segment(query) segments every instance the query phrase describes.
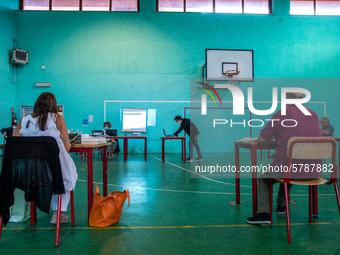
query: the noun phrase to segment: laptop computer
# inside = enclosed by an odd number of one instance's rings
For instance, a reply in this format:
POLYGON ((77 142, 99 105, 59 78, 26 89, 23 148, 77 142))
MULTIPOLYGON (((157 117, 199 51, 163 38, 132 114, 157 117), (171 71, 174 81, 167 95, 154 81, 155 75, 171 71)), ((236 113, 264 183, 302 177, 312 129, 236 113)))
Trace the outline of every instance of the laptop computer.
POLYGON ((74 143, 80 138, 81 134, 79 133, 78 132, 75 136, 70 139, 70 142, 71 144, 74 143))
POLYGON ((103 134, 103 130, 93 130, 92 132, 92 136, 102 136, 103 134))
MULTIPOLYGON (((163 137, 171 136, 175 136, 172 134, 167 135, 164 128, 163 130, 164 136, 163 137)), ((162 137, 161 136, 161 138, 162 138, 162 137)))
POLYGON ((105 135, 112 136, 117 136, 117 129, 109 129, 108 130, 107 129, 105 133, 107 134, 105 135))

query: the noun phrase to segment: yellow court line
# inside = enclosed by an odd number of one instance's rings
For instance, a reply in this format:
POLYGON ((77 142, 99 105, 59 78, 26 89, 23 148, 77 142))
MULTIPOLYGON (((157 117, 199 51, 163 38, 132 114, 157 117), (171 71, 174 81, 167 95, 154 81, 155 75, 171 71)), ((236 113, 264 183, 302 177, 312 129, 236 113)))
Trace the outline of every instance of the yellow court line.
MULTIPOLYGON (((196 225, 182 226, 139 226, 117 227, 107 227, 103 228, 93 227, 61 227, 61 229, 73 229, 94 230, 99 229, 104 230, 102 229, 118 230, 141 229, 182 229, 205 228, 219 228, 242 227, 254 227, 257 225, 245 224, 233 224, 229 225, 200 225, 194 226, 196 225)), ((6 227, 2 229, 5 230, 19 230, 30 229, 28 230, 37 229, 41 229, 40 230, 44 229, 46 230, 51 229, 55 229, 55 227, 6 227)), ((339 224, 340 222, 318 222, 314 223, 291 223, 292 226, 300 225, 331 225, 336 223, 339 224)), ((281 226, 285 226, 287 225, 282 223, 278 223, 276 224, 264 224, 262 225, 281 226)))
POLYGON ((83 168, 77 171, 80 172, 86 169, 86 168, 87 167, 83 168))

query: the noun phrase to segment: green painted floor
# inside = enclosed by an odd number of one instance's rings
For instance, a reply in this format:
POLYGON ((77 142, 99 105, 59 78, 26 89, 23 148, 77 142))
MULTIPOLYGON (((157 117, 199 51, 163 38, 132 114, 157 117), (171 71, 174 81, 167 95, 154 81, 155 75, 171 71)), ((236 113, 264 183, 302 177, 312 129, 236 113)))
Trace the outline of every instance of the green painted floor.
MULTIPOLYGON (((74 157, 77 166, 79 177, 75 191, 75 208, 76 226, 72 228, 70 223, 61 225, 60 247, 54 247, 55 229, 49 222, 52 214, 49 215, 39 212, 37 226, 31 227, 29 221, 22 223, 9 223, 3 230, 0 242, 0 254, 123 254, 321 254, 340 254, 340 217, 335 197, 333 185, 324 185, 319 188, 319 218, 315 219, 313 224, 308 224, 308 191, 306 187, 293 187, 290 199, 296 203, 290 205, 291 215, 293 244, 288 245, 285 218, 274 213, 272 225, 253 226, 246 223, 246 218, 252 216, 251 180, 246 178, 241 180, 241 196, 242 204, 234 206, 229 202, 235 201, 235 183, 233 178, 217 178, 207 175, 203 178, 190 178, 190 164, 181 162, 180 154, 166 154, 166 163, 162 163, 160 154, 149 154, 146 163, 142 154, 130 154, 128 160, 124 163, 122 153, 119 157, 108 162, 108 191, 129 189, 131 198, 131 207, 122 214, 121 221, 107 228, 99 229, 89 227, 87 221, 87 186, 86 162, 74 157)), ((102 189, 102 162, 96 157, 94 163, 94 181, 102 189)), ((250 165, 250 153, 241 153, 241 164, 250 165)), ((234 164, 234 154, 222 155, 226 163, 234 164)), ((258 164, 269 164, 268 159, 258 157, 258 164)), ((211 160, 212 156, 204 155, 205 163, 211 160)), ((274 192, 277 192, 277 184, 274 192)))

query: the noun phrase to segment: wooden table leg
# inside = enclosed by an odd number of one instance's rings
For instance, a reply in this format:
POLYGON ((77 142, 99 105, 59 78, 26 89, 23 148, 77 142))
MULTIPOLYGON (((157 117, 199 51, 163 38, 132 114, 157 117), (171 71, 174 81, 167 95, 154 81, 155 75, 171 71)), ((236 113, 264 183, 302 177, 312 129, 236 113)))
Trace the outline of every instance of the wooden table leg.
POLYGON ((92 149, 88 149, 87 152, 87 161, 88 179, 88 219, 90 214, 90 213, 92 205, 93 199, 93 186, 93 160, 92 149))
POLYGON ((147 138, 144 138, 145 142, 145 156, 144 154, 145 158, 145 161, 147 161, 147 138))
POLYGON ((184 163, 186 160, 186 138, 184 138, 184 163))
POLYGON ((165 143, 165 139, 162 139, 162 160, 163 164, 165 161, 165 150, 164 152, 165 148, 164 143, 165 143))
POLYGON ((102 151, 101 149, 103 160, 103 196, 107 196, 107 147, 103 147, 102 151))
POLYGON ((182 151, 181 149, 182 155, 182 162, 184 159, 184 139, 181 139, 181 140, 182 149, 181 147, 182 151))
POLYGON ((124 159, 126 162, 128 155, 128 147, 127 149, 128 145, 128 140, 125 136, 124 141, 124 159))
POLYGON ((240 171, 239 158, 239 149, 236 143, 235 146, 235 168, 236 166, 235 178, 236 196, 236 204, 239 204, 240 202, 240 174, 239 169, 240 171))
MULTIPOLYGON (((255 216, 257 212, 258 208, 257 195, 257 173, 258 172, 254 171, 252 173, 252 188, 253 206, 253 216, 255 216)), ((251 149, 252 166, 257 166, 256 150, 253 146, 251 149)))
POLYGON ((318 204, 317 185, 314 185, 312 188, 313 205, 313 215, 316 216, 318 215, 318 204))

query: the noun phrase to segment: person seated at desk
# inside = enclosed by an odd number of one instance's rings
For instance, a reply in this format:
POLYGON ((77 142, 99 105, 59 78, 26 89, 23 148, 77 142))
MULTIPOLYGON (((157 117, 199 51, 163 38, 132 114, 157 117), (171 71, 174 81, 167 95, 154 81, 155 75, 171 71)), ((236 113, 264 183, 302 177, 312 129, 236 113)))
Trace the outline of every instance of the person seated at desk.
POLYGON ((11 127, 1 129, 1 133, 4 135, 4 139, 7 139, 8 137, 12 137, 13 134, 16 129, 17 125, 17 123, 15 122, 13 122, 11 127))
POLYGON ((326 117, 322 117, 320 123, 322 127, 322 132, 323 136, 333 136, 334 130, 333 124, 332 126, 330 123, 330 122, 329 118, 325 116, 326 117))
MULTIPOLYGON (((113 153, 115 153, 115 151, 118 155, 119 149, 118 140, 116 139, 110 144, 112 145, 107 146, 107 150, 108 156, 109 159, 113 159, 113 153)), ((103 126, 105 130, 109 130, 112 126, 110 122, 104 122, 103 126)))
MULTIPOLYGON (((269 121, 267 125, 260 132, 258 139, 259 142, 267 142, 275 138, 276 148, 276 157, 271 164, 272 167, 279 166, 288 166, 287 147, 288 140, 292 137, 296 136, 303 137, 321 137, 322 134, 319 123, 319 118, 316 112, 307 108, 311 115, 304 115, 296 105, 287 105, 286 110, 286 115, 281 115, 281 110, 275 113, 271 119, 274 121, 269 121), (285 127, 280 123, 286 119, 291 119, 296 121, 296 122, 285 120, 285 127), (297 121, 297 125, 293 127, 293 126, 297 121)), ((261 174, 258 180, 259 209, 256 215, 247 219, 247 222, 251 224, 270 224, 270 183, 272 178, 284 178, 285 173, 280 171, 276 172, 272 170, 261 174)), ((291 180, 305 180, 317 178, 320 173, 314 172, 291 172, 291 180)), ((277 214, 284 214, 286 210, 285 205, 284 187, 281 183, 280 186, 277 198, 277 214)), ((322 160, 293 160, 292 163, 295 164, 322 164, 322 160)), ((303 98, 303 93, 287 93, 287 98, 303 98)), ((288 184, 288 192, 290 192, 292 185, 288 184)), ((311 165, 309 165, 309 169, 313 169, 311 165)))
MULTIPOLYGON (((59 156, 65 191, 62 195, 61 216, 61 223, 67 223, 70 217, 64 213, 67 209, 70 198, 70 193, 75 187, 76 181, 78 177, 76 170, 76 167, 71 157, 68 152, 71 148, 66 125, 64 118, 60 115, 58 113, 57 103, 54 94, 47 92, 43 92, 35 102, 33 114, 25 117, 21 119, 14 133, 14 136, 50 136, 56 139, 60 151, 59 156)), ((51 206, 54 213, 51 220, 51 223, 56 224, 57 213, 58 195, 53 195, 51 201, 51 206)))

